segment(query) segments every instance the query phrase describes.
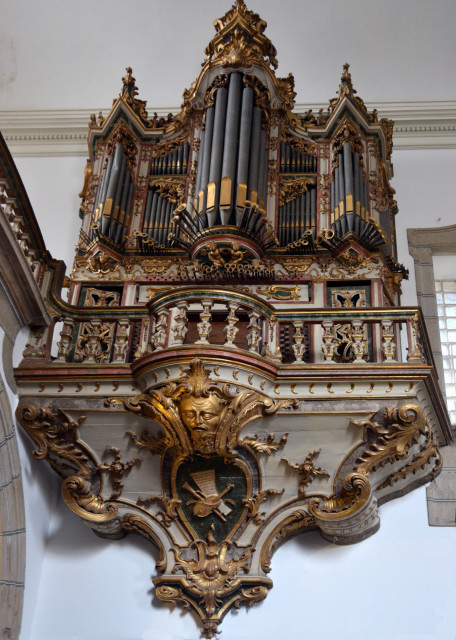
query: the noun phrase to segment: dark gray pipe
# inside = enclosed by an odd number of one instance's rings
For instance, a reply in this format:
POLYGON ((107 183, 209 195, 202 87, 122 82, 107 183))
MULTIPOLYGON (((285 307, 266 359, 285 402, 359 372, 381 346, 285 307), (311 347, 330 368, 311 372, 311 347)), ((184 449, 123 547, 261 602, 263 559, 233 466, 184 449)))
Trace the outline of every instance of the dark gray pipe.
POLYGON ((317 211, 316 208, 316 197, 317 193, 316 188, 312 188, 310 189, 311 211, 311 225, 314 229, 316 226, 317 211))
MULTIPOLYGON (((253 111, 253 91, 251 87, 244 87, 242 94, 242 98, 241 117, 239 139, 239 152, 237 174, 237 187, 242 183, 247 189, 249 170, 249 156, 251 132, 253 111)), ((236 221, 239 225, 239 219, 243 212, 238 212, 236 221)), ((246 197, 248 200, 248 195, 246 192, 246 197)))
POLYGON ((206 124, 204 140, 203 160, 201 167, 201 173, 200 190, 204 190, 203 202, 198 204, 198 210, 203 212, 205 214, 206 210, 207 194, 207 185, 209 181, 209 174, 214 125, 215 110, 212 105, 206 112, 206 124))
POLYGON ((248 191, 248 198, 251 199, 253 190, 258 193, 258 162, 260 143, 261 119, 262 113, 260 108, 254 107, 253 112, 253 116, 251 138, 251 146, 249 168, 248 191))
POLYGON ((217 211, 220 194, 221 170, 222 166, 223 150, 228 90, 224 87, 220 87, 217 91, 216 95, 215 110, 214 127, 209 174, 209 183, 215 183, 215 192, 213 201, 207 203, 207 209, 211 209, 208 213, 209 226, 215 226, 217 219, 217 211))
POLYGON ((221 205, 230 206, 226 212, 221 211, 222 224, 228 224, 231 210, 233 209, 233 203, 235 191, 235 185, 236 169, 238 153, 238 144, 239 124, 241 112, 241 88, 242 76, 238 73, 231 73, 228 91, 225 132, 223 150, 223 158, 221 175, 222 179, 229 179, 231 187, 228 202, 221 202, 221 205))
POLYGON ((266 131, 263 129, 261 129, 260 134, 260 151, 258 173, 258 203, 262 198, 263 202, 263 208, 266 203, 266 196, 267 170, 267 160, 266 137, 266 131))

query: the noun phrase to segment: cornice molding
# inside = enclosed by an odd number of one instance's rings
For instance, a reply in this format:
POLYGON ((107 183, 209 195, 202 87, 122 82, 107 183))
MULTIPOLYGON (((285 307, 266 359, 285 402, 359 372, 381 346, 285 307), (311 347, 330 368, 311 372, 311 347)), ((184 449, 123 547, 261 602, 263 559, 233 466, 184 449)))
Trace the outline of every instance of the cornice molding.
MULTIPOLYGON (((105 115, 109 112, 109 108, 80 108, 78 109, 65 109, 0 111, 0 129, 13 156, 86 156, 89 114, 101 111, 105 115)), ((394 146, 396 150, 413 149, 456 149, 456 100, 454 101, 418 101, 365 103, 369 111, 377 107, 379 118, 386 117, 394 121, 394 146)), ((310 109, 316 112, 321 108, 326 109, 327 105, 319 103, 296 104, 295 112, 304 113, 310 109)), ((155 108, 149 107, 150 112, 156 111, 159 117, 180 111, 177 107, 155 108)))

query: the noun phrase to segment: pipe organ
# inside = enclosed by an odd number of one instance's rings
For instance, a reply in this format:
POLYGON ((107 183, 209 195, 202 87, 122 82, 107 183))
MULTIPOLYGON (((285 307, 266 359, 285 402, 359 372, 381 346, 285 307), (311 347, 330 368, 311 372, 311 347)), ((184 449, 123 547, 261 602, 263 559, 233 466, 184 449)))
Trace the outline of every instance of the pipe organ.
MULTIPOLYGON (((451 434, 420 309, 400 307, 400 285, 407 272, 396 258, 394 217, 398 211, 391 185, 392 122, 369 111, 355 92, 347 63, 336 95, 320 113, 295 113, 293 76, 276 77, 276 50, 264 33, 267 23, 240 0, 215 24, 216 35, 208 46, 200 75, 184 94, 180 113, 150 117, 128 66, 120 93, 106 118, 91 116, 88 139, 89 155, 81 197, 81 230, 66 303, 61 298, 62 267, 44 252, 32 262, 50 315, 47 326, 34 327, 16 375, 20 398, 17 419, 38 445, 37 458, 46 458, 61 476, 64 502, 102 537, 119 538, 128 533, 142 534, 160 550, 154 589, 159 600, 193 609, 207 639, 213 637, 228 609, 263 601, 272 585, 270 570, 275 548, 293 534, 316 530, 334 544, 354 543, 375 533, 379 526, 379 505, 433 479, 441 467, 438 447, 450 441, 451 434)), ((24 224, 8 214, 19 230, 24 224)))

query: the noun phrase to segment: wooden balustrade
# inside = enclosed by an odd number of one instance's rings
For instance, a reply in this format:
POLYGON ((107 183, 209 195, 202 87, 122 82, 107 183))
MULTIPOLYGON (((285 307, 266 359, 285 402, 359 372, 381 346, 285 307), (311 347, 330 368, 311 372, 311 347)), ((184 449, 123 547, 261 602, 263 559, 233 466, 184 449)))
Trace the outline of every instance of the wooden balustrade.
POLYGON ((245 295, 233 296, 231 291, 223 300, 222 295, 207 297, 194 292, 183 300, 165 299, 151 305, 150 314, 134 318, 119 317, 110 310, 100 310, 100 317, 89 320, 79 314, 62 318, 56 358, 50 356, 54 327, 32 331, 24 353, 25 360, 47 359, 49 363, 79 362, 88 365, 128 363, 148 353, 186 345, 202 348, 212 345, 232 349, 241 349, 267 358, 283 366, 292 366, 309 364, 362 366, 367 363, 392 366, 403 361, 400 346, 400 329, 405 325, 407 363, 432 365, 432 357, 421 312, 417 308, 349 309, 300 309, 280 311, 245 295), (283 335, 287 336, 287 354, 284 353, 283 335))

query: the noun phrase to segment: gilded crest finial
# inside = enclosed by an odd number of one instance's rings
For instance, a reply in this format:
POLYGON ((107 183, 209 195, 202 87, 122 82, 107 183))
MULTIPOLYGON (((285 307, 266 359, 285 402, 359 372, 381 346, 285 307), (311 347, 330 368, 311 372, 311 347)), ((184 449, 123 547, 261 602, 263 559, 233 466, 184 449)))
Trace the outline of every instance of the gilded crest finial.
POLYGON ((248 10, 243 0, 236 0, 231 9, 222 17, 214 21, 214 26, 217 33, 205 50, 206 56, 203 66, 209 63, 218 63, 225 67, 237 68, 243 66, 249 67, 253 63, 265 65, 267 60, 274 69, 278 67, 277 52, 271 41, 263 35, 267 24, 258 14, 248 10))
POLYGON ((339 87, 338 94, 341 98, 344 95, 348 95, 352 97, 357 93, 353 86, 351 75, 349 71, 350 64, 346 62, 343 66, 343 71, 339 87))

